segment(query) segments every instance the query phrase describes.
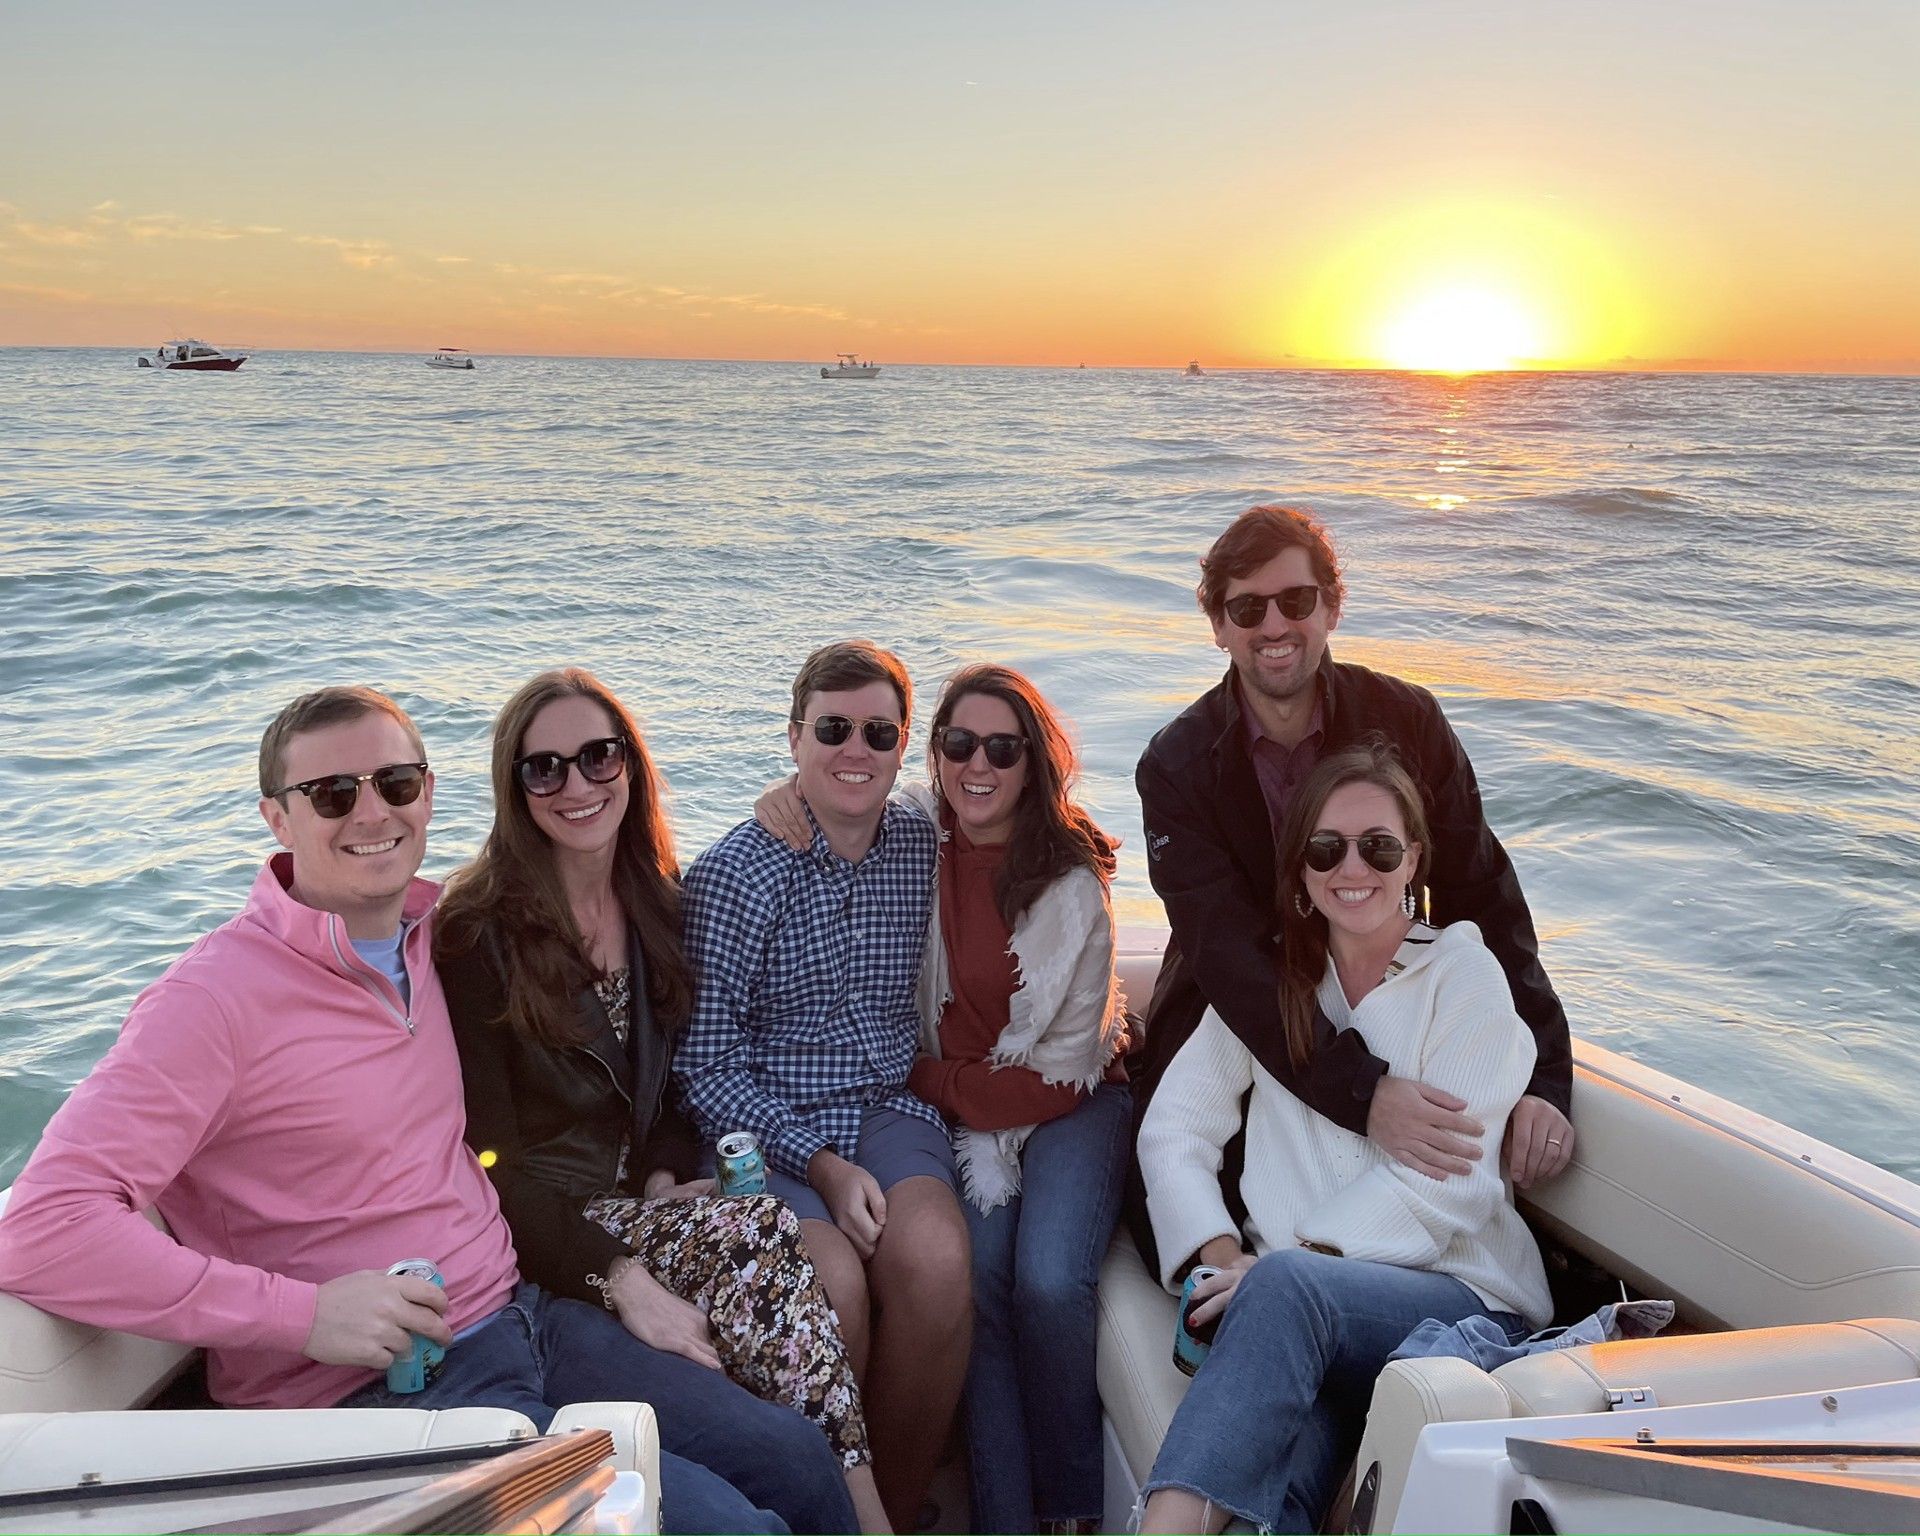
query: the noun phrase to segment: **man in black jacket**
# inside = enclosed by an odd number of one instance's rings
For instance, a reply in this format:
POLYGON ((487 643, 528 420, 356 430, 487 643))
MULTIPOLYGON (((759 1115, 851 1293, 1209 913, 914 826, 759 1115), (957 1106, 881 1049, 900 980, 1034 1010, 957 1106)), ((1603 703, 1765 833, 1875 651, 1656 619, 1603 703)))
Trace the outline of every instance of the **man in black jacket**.
POLYGON ((1376 733, 1392 743, 1425 795, 1433 842, 1429 896, 1434 923, 1472 919, 1507 974, 1518 1012, 1536 1037, 1535 1075, 1509 1120, 1507 1166, 1520 1186, 1558 1174, 1571 1156, 1571 1052, 1566 1016, 1540 963, 1532 919, 1509 858, 1486 823, 1472 766, 1436 702, 1426 689, 1329 657, 1326 642, 1338 622, 1345 591, 1337 559, 1323 526, 1299 509, 1261 505, 1241 515, 1205 556, 1198 599, 1232 665, 1226 677, 1153 737, 1136 768, 1151 879, 1173 930, 1149 1009, 1144 1058, 1135 1071, 1136 1114, 1143 1113, 1161 1073, 1211 1005, 1266 1070, 1311 1108, 1380 1146, 1402 1163, 1438 1179, 1467 1171, 1481 1128, 1457 1098, 1416 1081, 1392 1077, 1355 1029, 1336 1033, 1324 1017, 1306 1069, 1292 1066, 1279 1013, 1274 837, 1293 791, 1320 757, 1376 733))

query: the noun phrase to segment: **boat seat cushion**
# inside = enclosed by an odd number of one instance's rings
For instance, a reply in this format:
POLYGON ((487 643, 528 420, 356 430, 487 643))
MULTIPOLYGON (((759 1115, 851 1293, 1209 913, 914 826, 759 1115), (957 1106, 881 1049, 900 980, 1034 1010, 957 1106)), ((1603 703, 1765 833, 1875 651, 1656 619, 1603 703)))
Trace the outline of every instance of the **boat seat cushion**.
POLYGON ((1836 1389, 1879 1382, 1920 1378, 1920 1322, 1904 1319, 1866 1320, 1622 1341, 1549 1352, 1511 1362, 1490 1374, 1455 1357, 1390 1362, 1376 1382, 1358 1463, 1363 1484, 1371 1471, 1379 1485, 1370 1529, 1390 1529, 1418 1437, 1427 1424, 1607 1412, 1610 1389, 1649 1388, 1660 1407, 1836 1389))
POLYGON ((1901 1319, 1869 1319, 1847 1322, 1620 1341, 1545 1353, 1511 1362, 1492 1374, 1510 1402, 1512 1418, 1607 1411, 1609 1389, 1649 1387, 1662 1404, 1699 1403, 1845 1387, 1920 1377, 1920 1322, 1901 1319))
POLYGON ((1124 1227, 1113 1239, 1102 1268, 1097 1299, 1097 1380, 1101 1402, 1136 1484, 1144 1482, 1176 1409, 1187 1391, 1188 1379, 1171 1362, 1177 1302, 1148 1270, 1124 1227))

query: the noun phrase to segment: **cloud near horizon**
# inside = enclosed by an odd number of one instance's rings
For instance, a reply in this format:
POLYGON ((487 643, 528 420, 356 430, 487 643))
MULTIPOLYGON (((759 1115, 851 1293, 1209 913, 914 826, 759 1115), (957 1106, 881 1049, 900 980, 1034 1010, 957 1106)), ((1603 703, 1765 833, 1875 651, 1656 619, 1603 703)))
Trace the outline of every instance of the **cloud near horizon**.
MULTIPOLYGON (((820 321, 872 330, 880 322, 855 316, 840 306, 779 297, 758 291, 714 295, 648 280, 644 274, 550 269, 524 262, 404 249, 379 236, 295 231, 278 225, 189 218, 168 210, 128 214, 119 198, 106 198, 69 217, 30 216, 13 203, 0 202, 0 291, 66 309, 87 306, 116 311, 159 306, 246 315, 254 325, 269 329, 277 316, 298 322, 304 332, 314 309, 236 295, 233 286, 259 288, 263 271, 284 282, 297 274, 296 250, 330 253, 357 281, 339 300, 349 321, 365 317, 378 329, 393 306, 368 281, 431 283, 450 298, 442 307, 469 315, 478 304, 497 314, 528 314, 592 327, 594 314, 614 310, 627 314, 665 304, 683 319, 712 320, 722 314, 820 321), (267 253, 218 271, 199 264, 178 275, 149 269, 140 253, 188 243, 235 250, 247 242, 267 253), (93 288, 4 279, 83 269, 94 278, 93 288), (88 256, 56 266, 47 256, 62 252, 88 256)), ((301 280, 307 288, 327 286, 310 272, 301 280)))

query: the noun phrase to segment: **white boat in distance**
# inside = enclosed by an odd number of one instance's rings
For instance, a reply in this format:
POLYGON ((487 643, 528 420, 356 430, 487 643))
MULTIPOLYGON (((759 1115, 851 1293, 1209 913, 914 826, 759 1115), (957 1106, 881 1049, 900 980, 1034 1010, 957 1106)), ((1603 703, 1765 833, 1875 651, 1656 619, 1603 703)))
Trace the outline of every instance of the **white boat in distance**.
POLYGON ((428 366, 441 369, 472 371, 475 365, 472 356, 463 348, 441 347, 424 360, 428 366))
POLYGON ((1192 377, 1204 376, 1203 371, 1197 360, 1190 360, 1185 370, 1185 376, 1192 377))
POLYGON ((819 373, 822 378, 875 379, 880 371, 879 365, 860 361, 855 353, 838 353, 838 363, 830 367, 822 366, 819 373))
POLYGON ((151 357, 143 353, 137 359, 138 366, 183 371, 236 371, 247 359, 247 354, 229 354, 199 339, 174 340, 158 348, 151 357))

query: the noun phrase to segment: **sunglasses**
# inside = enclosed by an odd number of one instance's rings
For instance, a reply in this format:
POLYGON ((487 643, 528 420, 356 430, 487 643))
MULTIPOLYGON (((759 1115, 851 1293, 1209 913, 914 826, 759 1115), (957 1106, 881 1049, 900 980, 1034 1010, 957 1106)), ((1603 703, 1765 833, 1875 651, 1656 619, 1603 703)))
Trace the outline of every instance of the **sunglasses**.
POLYGON ((1314 833, 1306 842, 1303 858, 1305 865, 1315 873, 1328 873, 1343 863, 1349 843, 1357 848, 1363 862, 1377 872, 1388 873, 1398 869, 1406 856, 1407 848, 1398 838, 1386 833, 1367 833, 1351 839, 1329 830, 1314 833))
POLYGON ((980 747, 984 745, 987 762, 995 769, 1005 770, 1014 767, 1024 756, 1027 746, 1026 737, 1010 733, 995 733, 981 736, 971 730, 949 725, 937 733, 937 746, 942 755, 950 762, 960 765, 968 763, 980 747))
MULTIPOLYGON (((902 726, 896 722, 879 718, 867 718, 857 722, 844 715, 829 714, 817 717, 810 724, 817 742, 826 747, 838 747, 849 739, 855 724, 859 724, 867 746, 875 752, 886 753, 893 751, 900 741, 902 726)), ((804 726, 810 723, 796 717, 791 723, 804 726)))
POLYGON ((1238 628, 1253 629, 1262 623, 1270 603, 1277 603, 1284 618, 1296 621, 1307 618, 1318 606, 1321 590, 1315 585, 1298 585, 1270 594, 1244 593, 1227 600, 1222 606, 1227 616, 1238 628))
POLYGON ((271 794, 270 798, 280 798, 293 793, 306 794, 316 815, 324 819, 342 819, 354 809, 362 783, 370 783, 387 804, 396 807, 409 805, 418 799, 426 780, 428 763, 420 762, 388 765, 364 775, 334 774, 284 786, 271 794))
POLYGON ((565 787, 570 767, 577 764, 583 779, 594 784, 610 783, 621 775, 627 763, 627 742, 619 736, 589 741, 571 756, 550 751, 527 754, 515 760, 514 769, 521 787, 529 794, 544 798, 558 793, 565 787))

